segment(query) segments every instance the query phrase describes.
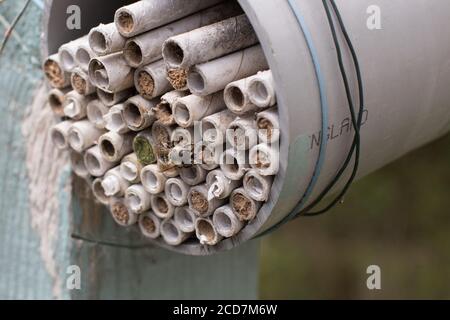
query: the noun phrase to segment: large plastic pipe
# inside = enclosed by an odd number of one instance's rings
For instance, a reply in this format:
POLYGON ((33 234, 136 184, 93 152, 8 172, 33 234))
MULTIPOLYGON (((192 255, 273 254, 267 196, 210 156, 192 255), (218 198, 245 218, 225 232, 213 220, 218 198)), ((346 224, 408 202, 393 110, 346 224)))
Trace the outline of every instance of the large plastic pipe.
MULTIPOLYGON (((381 10, 382 30, 370 30, 365 22, 372 16, 366 11, 374 2, 369 0, 336 0, 360 61, 366 95, 366 104, 363 117, 362 136, 362 152, 358 178, 365 176, 411 151, 442 136, 450 130, 450 62, 450 42, 445 40, 450 36, 450 1, 400 0, 378 0, 377 4, 381 10)), ((263 205, 255 220, 234 237, 224 240, 214 247, 186 244, 170 249, 189 254, 202 255, 230 249, 252 238, 275 224, 289 214, 303 196, 313 174, 318 154, 321 125, 320 98, 312 60, 302 31, 292 9, 286 0, 239 0, 252 24, 263 48, 275 81, 281 128, 280 170, 275 179, 268 202, 263 205)), ((326 17, 321 1, 291 0, 303 15, 317 51, 326 85, 326 92, 329 102, 329 127, 326 157, 320 177, 307 204, 314 200, 334 176, 346 156, 353 137, 345 94, 336 59, 336 55, 326 17)), ((77 38, 68 34, 66 39, 55 35, 59 30, 52 22, 61 20, 64 10, 56 13, 53 9, 48 21, 49 45, 53 49, 65 42, 77 38)), ((344 50, 344 60, 349 74, 351 86, 355 90, 355 78, 348 51, 344 50)), ((67 0, 53 1, 59 6, 74 2, 67 0)))

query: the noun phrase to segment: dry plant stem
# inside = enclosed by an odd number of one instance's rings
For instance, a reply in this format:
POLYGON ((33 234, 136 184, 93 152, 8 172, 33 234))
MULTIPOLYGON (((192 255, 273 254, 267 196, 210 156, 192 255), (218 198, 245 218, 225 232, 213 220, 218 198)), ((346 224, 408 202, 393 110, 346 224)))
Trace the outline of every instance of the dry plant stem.
POLYGON ((206 117, 202 120, 202 125, 203 141, 210 145, 217 146, 221 145, 226 142, 226 131, 229 126, 236 118, 236 116, 228 110, 225 110, 206 117))
POLYGON ((277 101, 276 99, 275 82, 272 73, 269 69, 268 71, 259 72, 254 76, 250 80, 248 84, 248 92, 250 100, 252 103, 260 108, 264 108, 271 107, 275 105, 277 101))
POLYGON ((213 246, 219 243, 223 238, 217 231, 211 219, 208 219, 200 218, 196 220, 195 230, 196 228, 196 236, 201 244, 204 245, 209 245, 213 246))
POLYGON ((89 76, 93 84, 103 90, 109 92, 119 92, 134 87, 134 70, 126 62, 121 52, 95 58, 90 61, 89 68, 89 76))
POLYGON ((135 86, 137 90, 143 97, 147 99, 151 99, 162 95, 172 90, 172 87, 168 80, 166 76, 166 68, 165 64, 163 60, 160 60, 153 63, 145 65, 137 69, 134 74, 134 80, 135 86))
POLYGON ((109 111, 109 109, 104 103, 97 99, 90 101, 88 105, 87 106, 87 117, 90 122, 96 126, 96 128, 101 129, 105 129, 106 127, 106 122, 104 121, 104 117, 109 111))
POLYGON ((208 217, 212 215, 216 209, 226 203, 226 199, 219 199, 215 198, 208 201, 208 188, 206 184, 203 184, 192 187, 190 191, 188 196, 189 208, 195 212, 199 217, 208 217))
POLYGON ((108 113, 105 114, 103 118, 107 130, 120 134, 124 134, 130 131, 130 130, 124 120, 123 115, 124 108, 124 104, 119 104, 110 108, 108 113))
POLYGON ((146 191, 154 195, 164 192, 165 186, 167 179, 166 177, 156 164, 151 164, 153 165, 148 165, 144 167, 141 171, 141 177, 140 175, 141 182, 146 191))
POLYGON ((186 128, 194 125, 195 121, 201 121, 205 117, 214 114, 223 110, 226 108, 223 98, 223 92, 219 92, 209 96, 202 97, 191 95, 185 97, 179 98, 175 101, 173 109, 173 115, 175 120, 179 126, 186 128))
POLYGON ((131 153, 123 158, 120 167, 120 173, 123 178, 129 182, 133 184, 135 184, 141 182, 141 181, 140 177, 143 166, 142 165, 139 161, 136 154, 135 153, 131 153))
POLYGON ((258 43, 258 39, 248 18, 244 15, 239 15, 189 32, 172 37, 165 41, 163 48, 163 56, 166 63, 170 68, 182 68, 187 69, 194 65, 214 59, 258 43))
POLYGON ((176 223, 172 220, 166 220, 162 222, 161 227, 161 235, 167 244, 174 246, 176 246, 180 245, 192 236, 191 235, 190 233, 186 233, 179 229, 179 228, 176 223))
POLYGON ((156 146, 151 130, 146 130, 138 133, 134 139, 133 144, 133 149, 135 154, 137 155, 138 159, 143 166, 149 165, 155 163, 157 159, 156 156, 156 146))
POLYGON ((90 60, 98 55, 94 54, 96 53, 90 48, 88 41, 84 43, 80 44, 77 50, 76 49, 75 60, 80 69, 87 73, 90 60))
POLYGON ((49 91, 48 98, 48 103, 54 114, 59 117, 63 117, 64 115, 64 106, 65 96, 70 90, 70 88, 68 88, 60 89, 54 88, 49 91))
POLYGON ((78 93, 82 95, 89 95, 95 93, 97 88, 92 84, 88 76, 85 72, 80 69, 82 68, 75 67, 71 75, 71 85, 74 90, 78 93))
POLYGON ((105 159, 101 154, 99 146, 94 146, 86 151, 84 158, 85 165, 90 174, 95 177, 100 177, 104 175, 108 170, 117 165, 117 162, 112 162, 105 159))
POLYGON ((253 75, 259 71, 267 69, 268 65, 263 51, 261 46, 257 45, 231 54, 208 62, 197 65, 190 69, 187 79, 188 87, 193 94, 204 96, 223 90, 229 83, 253 75))
POLYGON ((185 207, 177 207, 175 210, 174 217, 174 221, 180 230, 186 233, 191 233, 195 231, 195 222, 197 218, 195 214, 188 206, 183 206, 185 207))
POLYGON ((208 173, 206 180, 209 189, 208 192, 208 199, 218 198, 219 199, 225 199, 230 196, 233 190, 241 186, 242 182, 239 180, 232 180, 227 178, 224 173, 220 170, 215 170, 208 173))
POLYGON ((243 180, 243 186, 245 190, 250 197, 256 201, 266 202, 268 200, 270 193, 273 181, 273 176, 263 176, 258 173, 258 171, 253 169, 246 173, 243 180))
POLYGON ((115 14, 114 21, 117 28, 123 36, 128 37, 128 38, 136 35, 159 27, 219 3, 223 0, 189 0, 191 1, 181 0, 164 1, 156 0, 148 0, 146 1, 140 1, 118 9, 115 14))
POLYGON ((81 120, 83 121, 78 121, 73 124, 69 132, 69 144, 72 149, 80 153, 87 149, 96 144, 100 136, 105 133, 104 130, 97 129, 90 121, 86 120, 81 120))
POLYGON ((81 44, 85 44, 88 42, 87 35, 82 37, 75 40, 64 44, 59 48, 58 53, 59 58, 61 63, 61 67, 67 72, 71 72, 78 66, 76 59, 76 53, 78 49, 81 44))
POLYGON ((73 124, 73 121, 63 121, 52 127, 50 133, 50 137, 52 141, 56 148, 63 150, 67 149, 69 146, 69 133, 71 128, 73 124))
POLYGON ((109 132, 99 137, 99 145, 102 155, 105 159, 109 161, 114 162, 120 161, 123 157, 133 151, 133 140, 136 134, 132 133, 128 133, 123 135, 113 132, 109 132))
POLYGON ((135 94, 134 92, 134 88, 132 88, 122 91, 111 93, 103 90, 99 88, 97 88, 97 93, 98 97, 106 106, 111 107, 124 101, 129 97, 135 94))
POLYGON ((110 23, 108 24, 102 24, 90 30, 88 37, 90 47, 97 55, 101 56, 124 50, 125 43, 127 39, 120 34, 117 29, 114 23, 110 23))
POLYGON ((100 178, 96 178, 92 183, 92 190, 95 197, 97 201, 105 205, 109 205, 110 201, 110 197, 109 197, 106 195, 102 185, 102 179, 100 178))
POLYGON ((250 149, 249 160, 250 164, 254 170, 255 168, 259 174, 263 176, 273 176, 277 174, 279 170, 279 158, 280 160, 279 150, 274 146, 270 146, 266 144, 260 144, 250 149))
POLYGON ((179 169, 180 177, 185 183, 191 186, 194 186, 199 184, 205 181, 208 172, 199 165, 193 165, 188 167, 184 167, 179 169))
POLYGON ((159 101, 158 99, 150 100, 151 101, 144 99, 142 96, 138 95, 130 98, 124 103, 123 116, 124 121, 128 128, 134 131, 140 131, 145 129, 151 126, 156 120, 153 110, 153 108, 157 105, 159 101))
POLYGON ((273 107, 265 111, 258 113, 256 119, 256 124, 258 131, 258 135, 259 141, 268 144, 273 144, 279 141, 280 135, 280 125, 278 111, 277 107, 273 107))
POLYGON ((125 197, 127 205, 130 211, 136 214, 141 214, 151 209, 151 201, 150 203, 151 195, 146 192, 142 185, 137 184, 131 186, 126 190, 125 197))
POLYGON ((237 216, 240 221, 249 221, 253 220, 256 216, 259 210, 263 203, 253 200, 243 188, 239 188, 234 190, 230 198, 230 205, 232 209, 234 214, 237 216))
POLYGON ((234 121, 230 123, 226 132, 227 142, 233 147, 238 150, 248 150, 255 146, 258 142, 258 134, 255 123, 254 116, 249 116, 244 118, 237 117, 234 121))
POLYGON ((188 195, 190 187, 182 180, 178 178, 171 178, 166 181, 165 192, 167 199, 173 206, 180 207, 186 205, 188 202, 188 195))
POLYGON ((159 238, 161 229, 161 220, 155 215, 151 212, 147 212, 140 215, 139 216, 139 227, 141 231, 142 234, 146 237, 151 239, 155 239, 159 238))
POLYGON ((123 198, 112 198, 110 201, 110 211, 115 222, 124 227, 128 227, 133 225, 137 223, 139 216, 129 211, 123 198))
POLYGON ((64 112, 66 116, 72 119, 77 120, 81 120, 87 116, 87 106, 91 101, 95 99, 94 95, 85 96, 80 94, 73 90, 68 93, 65 100, 64 105, 64 112))
POLYGON ((245 78, 228 84, 224 91, 224 98, 227 108, 235 114, 240 115, 252 114, 257 111, 260 111, 260 109, 250 101, 248 91, 249 78, 245 78))
POLYGON ((213 217, 213 223, 218 233, 222 236, 226 238, 230 238, 239 233, 244 226, 244 223, 238 219, 236 215, 234 214, 232 209, 228 204, 219 208, 214 212, 213 217))
POLYGON ((221 161, 220 167, 222 171, 226 177, 232 180, 241 180, 250 167, 247 155, 245 151, 237 150, 232 148, 225 151, 222 156, 221 161))
POLYGON ((102 184, 104 190, 106 195, 110 197, 123 197, 126 191, 130 185, 130 183, 122 177, 120 172, 120 168, 121 167, 117 166, 106 173, 103 179, 102 184))
POLYGON ((155 195, 151 195, 151 206, 156 216, 162 219, 169 219, 173 217, 175 209, 175 206, 174 206, 168 201, 167 196, 163 193, 162 193, 155 195))
POLYGON ((45 75, 48 81, 52 87, 61 89, 66 87, 70 85, 70 74, 62 69, 58 55, 59 54, 53 54, 44 61, 43 68, 45 75))

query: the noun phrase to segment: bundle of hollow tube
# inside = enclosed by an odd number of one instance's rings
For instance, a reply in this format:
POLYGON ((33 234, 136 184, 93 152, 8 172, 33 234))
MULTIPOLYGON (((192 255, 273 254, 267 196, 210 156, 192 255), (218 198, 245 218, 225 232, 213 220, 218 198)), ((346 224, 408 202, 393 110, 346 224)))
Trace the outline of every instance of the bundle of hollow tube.
POLYGON ((55 147, 70 152, 73 172, 88 181, 97 200, 110 208, 113 219, 124 228, 138 225, 143 235, 151 239, 161 238, 169 245, 176 246, 190 241, 212 246, 237 234, 255 219, 261 206, 269 199, 273 180, 279 169, 279 122, 273 78, 264 54, 249 20, 235 1, 207 0, 144 0, 118 9, 111 23, 97 25, 87 35, 63 45, 43 62, 43 69, 50 85, 48 104, 61 121, 51 129, 50 135, 55 147))

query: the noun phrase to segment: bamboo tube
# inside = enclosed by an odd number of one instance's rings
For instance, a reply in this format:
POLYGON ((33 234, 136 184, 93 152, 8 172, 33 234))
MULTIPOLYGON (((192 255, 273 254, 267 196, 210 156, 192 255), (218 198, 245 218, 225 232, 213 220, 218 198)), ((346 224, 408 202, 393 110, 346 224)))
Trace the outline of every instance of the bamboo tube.
POLYGON ((103 158, 102 154, 101 154, 99 146, 94 146, 86 151, 84 158, 85 165, 88 171, 91 175, 95 177, 99 177, 103 176, 106 172, 117 164, 116 162, 111 162, 103 158))
POLYGON ((268 144, 274 144, 279 141, 280 137, 280 124, 278 112, 277 107, 273 107, 257 114, 256 120, 256 124, 258 131, 258 137, 260 142, 268 144))
POLYGON ((226 142, 226 131, 231 123, 236 119, 236 116, 228 110, 225 110, 206 117, 202 120, 202 134, 203 140, 206 144, 217 146, 221 145, 226 142))
POLYGON ((88 40, 87 42, 81 43, 76 51, 75 56, 75 60, 78 66, 86 73, 88 73, 88 68, 90 60, 96 57, 97 56, 93 50, 90 47, 88 40))
POLYGON ((206 179, 206 183, 208 187, 208 200, 215 198, 221 199, 225 199, 229 197, 233 190, 241 186, 242 182, 239 180, 232 180, 227 178, 224 173, 220 170, 216 170, 209 172, 206 179))
POLYGON ((176 99, 173 108, 173 115, 175 120, 179 126, 186 128, 194 125, 196 121, 201 121, 205 117, 214 114, 223 110, 226 108, 223 98, 223 92, 219 92, 209 96, 203 97, 192 95, 176 99))
POLYGON ((187 206, 183 206, 185 207, 177 207, 175 210, 174 217, 174 221, 180 230, 186 233, 191 233, 195 231, 195 222, 197 218, 194 212, 187 206))
POLYGON ((133 140, 135 136, 133 133, 130 133, 123 135, 113 132, 108 132, 100 137, 98 142, 102 156, 107 160, 111 162, 115 162, 119 161, 126 155, 133 151, 133 140))
POLYGON ((87 36, 82 37, 64 44, 59 48, 58 52, 59 60, 60 60, 62 69, 67 72, 71 72, 77 67, 76 56, 76 52, 81 44, 88 42, 87 36))
POLYGON ((58 55, 59 54, 53 54, 47 58, 44 62, 43 67, 44 73, 47 79, 52 87, 61 89, 66 87, 70 85, 70 74, 62 69, 58 55))
POLYGON ((258 173, 258 171, 253 169, 253 170, 248 171, 244 177, 243 182, 243 187, 247 193, 253 200, 258 201, 265 202, 268 200, 270 193, 273 181, 273 176, 263 176, 258 173))
POLYGON ((259 72, 249 80, 248 85, 248 92, 249 98, 252 103, 260 108, 265 108, 274 106, 277 102, 276 97, 275 84, 272 73, 269 69, 268 71, 259 72))
POLYGON ((247 116, 249 117, 242 118, 238 117, 230 124, 226 132, 227 142, 233 147, 238 150, 248 150, 255 146, 258 142, 258 134, 253 116, 247 116))
POLYGON ((172 90, 172 87, 168 80, 166 76, 166 68, 165 64, 163 60, 160 60, 153 63, 142 66, 135 71, 134 76, 134 83, 137 90, 143 97, 147 99, 151 99, 162 95, 172 90))
POLYGON ((143 166, 142 165, 139 161, 136 154, 135 153, 131 153, 123 158, 120 165, 120 173, 123 178, 129 182, 133 184, 136 184, 141 182, 141 178, 140 177, 143 166))
POLYGON ((232 209, 234 214, 237 216, 240 221, 250 221, 254 219, 262 205, 262 202, 260 202, 253 200, 243 188, 238 188, 232 192, 230 199, 230 205, 232 209))
POLYGON ((115 92, 113 92, 113 93, 105 91, 99 88, 97 88, 97 93, 98 97, 106 106, 111 107, 124 101, 129 97, 135 94, 134 89, 135 88, 131 88, 123 91, 115 92))
POLYGON ((167 196, 163 193, 159 193, 161 194, 152 195, 151 198, 151 205, 152 209, 156 216, 162 219, 168 219, 172 218, 174 213, 175 207, 168 201, 167 196))
POLYGON ((91 29, 88 35, 89 44, 91 48, 97 55, 101 56, 117 52, 122 51, 125 45, 127 39, 120 34, 117 29, 114 23, 101 24, 96 27, 91 29))
POLYGON ((173 117, 172 110, 172 106, 176 99, 185 96, 189 93, 178 91, 172 91, 165 94, 161 97, 161 102, 154 108, 154 112, 158 122, 166 126, 170 126, 176 124, 176 123, 173 117))
POLYGON ((181 244, 191 237, 191 233, 186 233, 179 229, 179 228, 176 223, 172 220, 165 220, 162 222, 161 229, 161 235, 167 244, 174 246, 177 246, 181 244))
POLYGON ((88 172, 84 162, 84 155, 80 153, 72 151, 70 154, 71 167, 74 173, 79 177, 86 179, 90 177, 90 176, 89 172, 88 172))
POLYGON ((196 228, 196 236, 202 245, 209 245, 213 246, 219 243, 223 238, 217 231, 213 223, 210 219, 206 219, 200 218, 196 220, 195 230, 196 228))
POLYGON ((244 223, 237 218, 232 209, 228 204, 219 208, 214 212, 212 220, 216 230, 222 237, 229 238, 234 236, 240 232, 244 226, 244 223))
POLYGON ((119 92, 134 87, 134 71, 126 62, 121 52, 113 53, 105 56, 93 58, 89 64, 89 77, 94 85, 105 91, 112 92, 119 92))
POLYGON ((115 14, 114 20, 119 31, 124 37, 131 37, 136 35, 159 27, 174 21, 221 2, 222 0, 191 0, 188 2, 184 0, 173 0, 169 2, 157 0, 148 0, 146 1, 140 1, 118 9, 115 14))
POLYGON ((150 130, 146 130, 137 134, 133 141, 133 149, 140 163, 144 166, 149 165, 155 163, 157 159, 156 156, 156 149, 154 140, 152 134, 150 130))
POLYGON ((95 99, 94 95, 84 96, 80 94, 75 91, 70 91, 66 96, 64 103, 64 112, 66 116, 72 119, 76 120, 80 120, 86 117, 87 113, 87 106, 91 101, 95 99))
POLYGON ((122 116, 125 123, 131 131, 140 131, 145 129, 151 126, 155 122, 156 118, 152 109, 158 104, 159 100, 155 99, 150 101, 145 99, 139 95, 130 98, 124 103, 122 116))
POLYGON ((239 180, 243 178, 243 177, 250 167, 246 152, 242 151, 236 150, 232 148, 225 151, 222 156, 221 161, 220 167, 222 171, 226 177, 232 180, 239 180))
POLYGON ((112 132, 114 132, 120 134, 124 134, 130 131, 129 127, 127 125, 124 120, 124 113, 123 115, 124 108, 124 104, 119 104, 110 108, 108 112, 104 115, 103 120, 104 120, 106 129, 112 132))
POLYGON ((224 98, 227 108, 234 113, 238 115, 244 115, 253 113, 261 110, 251 102, 249 97, 248 88, 249 78, 245 78, 228 84, 225 88, 224 93, 224 98))
POLYGON ((126 202, 128 207, 131 212, 137 214, 141 214, 151 209, 151 201, 150 203, 151 195, 146 192, 142 185, 137 184, 131 186, 126 190, 125 195, 126 202))
POLYGON ((107 205, 109 205, 110 201, 110 197, 106 195, 102 185, 102 179, 100 178, 96 178, 92 183, 92 190, 96 200, 102 204, 107 205))
POLYGON ((280 159, 279 150, 276 145, 270 146, 266 144, 260 144, 250 149, 249 160, 250 164, 252 168, 256 169, 259 174, 263 176, 272 176, 277 174, 279 170, 279 163, 280 159))
POLYGON ((254 45, 258 43, 258 39, 248 18, 244 15, 240 15, 182 34, 172 37, 165 41, 163 48, 163 56, 166 63, 170 68, 182 68, 187 69, 194 65, 214 59, 244 48, 254 45))
POLYGON ((200 166, 198 165, 192 165, 192 166, 180 168, 179 171, 180 176, 183 181, 187 184, 191 186, 195 186, 205 181, 206 179, 207 171, 200 166))
POLYGON ((191 188, 188 196, 189 208, 195 212, 199 217, 207 217, 213 214, 216 209, 226 203, 226 199, 219 199, 215 198, 208 201, 208 188, 206 184, 201 184, 203 185, 198 185, 191 188))
POLYGON ((65 96, 70 90, 71 89, 67 88, 62 89, 54 88, 49 91, 48 98, 48 102, 50 107, 55 115, 62 117, 64 116, 64 108, 65 96))
POLYGON ((73 121, 63 121, 53 126, 50 131, 50 137, 55 147, 61 150, 67 149, 69 147, 68 138, 70 130, 73 124, 73 121))
POLYGON ((71 85, 74 90, 78 93, 82 95, 89 95, 95 93, 97 88, 92 84, 87 74, 78 67, 75 67, 71 75, 71 85))
POLYGON ((205 63, 199 64, 189 70, 187 78, 187 84, 190 90, 194 94, 204 96, 223 90, 229 83, 251 76, 259 71, 267 69, 268 65, 263 51, 260 45, 257 45, 225 56, 205 63))
POLYGON ((99 129, 105 129, 106 127, 106 123, 104 119, 104 117, 109 111, 109 109, 104 103, 97 99, 96 99, 89 102, 86 109, 87 115, 88 120, 93 124, 99 129))
POLYGON ((139 227, 141 231, 142 234, 146 237, 152 239, 156 239, 160 237, 161 225, 161 220, 157 217, 151 212, 150 211, 139 215, 139 227))
POLYGON ((86 120, 81 120, 83 121, 78 121, 74 123, 71 127, 68 135, 68 139, 70 147, 74 150, 80 153, 87 149, 96 144, 100 136, 105 133, 104 131, 96 128, 90 121, 86 120))
POLYGON ((165 175, 164 175, 156 164, 152 164, 144 167, 141 171, 141 177, 140 175, 141 182, 146 191, 153 195, 159 194, 164 191, 167 179, 165 175))
POLYGON ((122 177, 120 171, 120 167, 118 166, 112 169, 107 172, 103 178, 102 182, 102 186, 105 192, 105 195, 111 197, 124 197, 126 190, 130 187, 130 183, 122 177))
POLYGON ((136 224, 139 218, 139 216, 129 211, 123 198, 112 198, 110 202, 110 211, 113 218, 115 222, 124 227, 128 227, 136 224))
POLYGON ((188 202, 188 195, 190 187, 189 185, 179 178, 171 178, 166 181, 165 188, 165 192, 167 199, 173 206, 178 207, 185 206, 188 202))

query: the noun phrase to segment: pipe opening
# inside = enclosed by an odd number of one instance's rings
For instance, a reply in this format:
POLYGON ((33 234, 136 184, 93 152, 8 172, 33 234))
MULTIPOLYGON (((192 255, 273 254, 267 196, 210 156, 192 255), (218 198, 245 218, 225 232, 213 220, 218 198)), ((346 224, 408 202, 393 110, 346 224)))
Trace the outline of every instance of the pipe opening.
POLYGON ((147 72, 143 70, 139 72, 138 77, 137 85, 138 87, 138 91, 143 95, 151 97, 153 95, 154 89, 154 80, 152 76, 147 72))
POLYGON ((73 55, 66 50, 62 49, 64 50, 61 50, 59 55, 61 60, 61 64, 66 70, 70 70, 76 67, 76 63, 74 58, 73 55))
POLYGON ((187 70, 186 70, 182 68, 170 68, 167 72, 169 82, 175 90, 182 90, 186 89, 188 78, 187 70))
POLYGON ((137 156, 140 162, 144 165, 149 165, 155 162, 156 160, 155 154, 153 148, 151 144, 146 138, 141 136, 137 136, 133 141, 133 149, 137 156))
POLYGON ((193 191, 192 191, 190 196, 191 200, 192 208, 196 211, 201 215, 206 214, 209 208, 209 204, 206 196, 199 192, 195 190, 193 191))
POLYGON ((240 169, 240 165, 237 159, 237 158, 232 155, 227 153, 228 154, 225 154, 224 164, 224 168, 229 172, 234 173, 238 173, 240 169))
POLYGON ((170 221, 166 221, 162 226, 161 231, 166 241, 169 243, 177 242, 179 238, 179 231, 177 227, 170 221))
POLYGON ((213 122, 206 120, 202 123, 203 137, 203 139, 207 142, 212 143, 216 142, 217 138, 218 138, 219 134, 218 130, 216 126, 213 122))
POLYGON ((169 206, 165 198, 164 198, 160 196, 156 196, 155 204, 156 206, 155 211, 156 209, 159 213, 166 214, 167 214, 169 210, 169 206))
POLYGON ((141 208, 142 204, 142 200, 137 194, 131 193, 133 194, 129 194, 127 198, 129 206, 133 211, 138 212, 141 208))
POLYGON ((157 189, 159 185, 158 183, 159 181, 158 177, 157 177, 153 171, 149 170, 145 170, 142 174, 142 182, 151 189, 157 189))
POLYGON ((197 232, 197 236, 203 243, 212 242, 213 242, 216 237, 216 233, 213 225, 207 220, 200 220, 197 222, 197 226, 196 230, 197 232))
POLYGON ((256 153, 256 161, 255 166, 259 169, 266 169, 270 167, 271 163, 271 156, 262 150, 260 149, 258 149, 256 153))
POLYGON ((80 176, 87 176, 88 174, 88 172, 86 168, 82 154, 76 152, 72 152, 71 155, 71 162, 72 168, 75 173, 80 176))
POLYGON ((63 87, 65 83, 64 73, 58 63, 55 61, 49 59, 45 61, 44 66, 44 72, 47 78, 52 85, 52 86, 57 87, 63 87))
POLYGON ((273 123, 267 118, 262 117, 257 120, 257 128, 267 136, 267 140, 269 141, 272 139, 274 127, 273 123))
POLYGON ((184 59, 184 53, 182 48, 176 43, 170 40, 165 43, 165 44, 163 48, 163 52, 164 58, 168 61, 169 65, 175 65, 173 66, 181 65, 184 59))
POLYGON ((96 179, 93 183, 92 187, 93 191, 94 194, 99 201, 103 203, 108 202, 109 197, 106 194, 104 188, 103 188, 101 179, 96 179))
POLYGON ((101 32, 97 30, 92 30, 90 34, 89 35, 89 43, 91 47, 95 52, 102 53, 106 51, 107 51, 107 43, 105 35, 101 32))
POLYGON ((181 170, 183 178, 184 178, 189 181, 191 181, 195 180, 198 174, 198 167, 196 166, 189 166, 191 167, 186 167, 181 170))
POLYGON ((252 83, 249 88, 249 94, 253 97, 254 101, 261 105, 266 104, 269 99, 270 99, 269 92, 264 82, 258 81, 257 80, 253 82, 252 83))
POLYGON ((98 95, 100 100, 104 102, 107 105, 109 105, 114 102, 115 98, 115 94, 113 93, 107 92, 103 90, 99 89, 98 88, 97 93, 98 95))
POLYGON ((231 103, 235 106, 241 108, 243 107, 245 101, 245 97, 244 94, 240 88, 238 87, 230 86, 227 91, 227 95, 229 98, 231 103))
POLYGON ((67 97, 67 102, 64 108, 64 111, 65 115, 71 118, 77 117, 79 110, 78 102, 75 100, 69 97, 68 99, 67 97))
POLYGON ((189 73, 188 78, 188 84, 191 90, 196 92, 200 92, 204 90, 205 88, 205 82, 203 77, 200 73, 196 71, 193 71, 189 73))
POLYGON ((120 112, 116 112, 111 114, 110 115, 110 120, 108 124, 109 129, 112 131, 118 132, 119 130, 123 128, 124 124, 123 118, 121 113, 120 112))
POLYGON ((63 101, 61 96, 55 93, 50 93, 48 99, 49 104, 51 108, 55 113, 62 114, 63 112, 63 101))
POLYGON ((233 230, 233 224, 231 218, 227 215, 225 211, 219 211, 221 210, 217 211, 216 212, 214 216, 214 221, 216 225, 219 232, 220 233, 227 234, 232 232, 233 230))
POLYGON ((123 118, 126 119, 126 123, 136 128, 137 128, 142 125, 144 121, 143 116, 139 107, 133 103, 129 102, 125 104, 123 112, 123 118))
POLYGON ((81 133, 76 129, 72 129, 69 135, 69 143, 72 148, 76 150, 80 150, 83 149, 83 143, 84 145, 83 139, 81 133))
POLYGON ((100 70, 95 71, 95 82, 96 82, 98 86, 106 88, 107 87, 109 83, 109 79, 107 75, 106 70, 102 69, 100 70))
POLYGON ((103 118, 104 114, 103 113, 100 109, 97 103, 94 104, 90 104, 88 108, 87 109, 87 113, 88 119, 94 123, 96 125, 100 125, 104 124, 104 120, 103 118))
POLYGON ((146 232, 150 234, 154 234, 156 231, 156 227, 155 223, 152 218, 148 217, 149 216, 144 216, 141 221, 141 224, 143 228, 146 232))
POLYGON ((139 45, 134 41, 130 41, 126 43, 124 50, 124 55, 126 59, 131 65, 138 66, 142 63, 143 57, 142 51, 139 45))
POLYGON ((253 175, 248 177, 246 182, 246 186, 252 194, 258 197, 260 197, 264 195, 265 188, 263 184, 257 176, 256 176, 253 175))
POLYGON ((114 144, 110 141, 106 139, 105 139, 101 141, 100 147, 102 152, 110 157, 114 157, 115 153, 116 155, 116 150, 114 144))
POLYGON ((129 13, 125 11, 120 11, 118 14, 117 20, 118 26, 123 32, 127 33, 131 33, 134 29, 134 21, 133 16, 129 13))
POLYGON ((175 119, 180 123, 184 125, 184 124, 188 124, 190 120, 190 114, 189 110, 186 105, 180 102, 178 102, 175 106, 174 115, 175 119))
POLYGON ((241 221, 246 221, 250 219, 254 214, 253 202, 245 195, 241 193, 237 192, 233 194, 233 195, 230 202, 234 210, 238 215, 241 221))
POLYGON ((75 91, 82 95, 85 95, 86 91, 87 84, 85 79, 83 79, 78 73, 74 73, 72 74, 71 83, 75 91))
POLYGON ((184 229, 193 229, 195 226, 195 221, 192 216, 186 208, 179 208, 181 209, 177 210, 175 217, 175 219, 179 225, 183 226, 184 229))
POLYGON ((182 201, 183 199, 183 191, 179 185, 175 183, 172 183, 170 186, 169 191, 172 198, 176 201, 182 201))

